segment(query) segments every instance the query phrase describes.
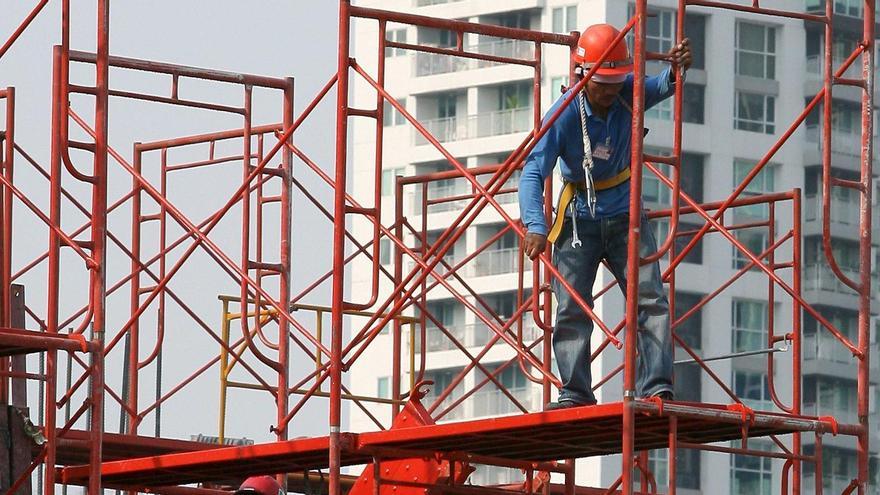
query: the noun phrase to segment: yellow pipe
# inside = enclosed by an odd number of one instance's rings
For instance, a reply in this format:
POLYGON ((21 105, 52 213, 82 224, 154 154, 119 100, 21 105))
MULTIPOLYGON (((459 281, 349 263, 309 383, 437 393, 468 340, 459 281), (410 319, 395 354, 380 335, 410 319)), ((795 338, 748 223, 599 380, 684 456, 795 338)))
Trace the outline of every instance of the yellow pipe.
POLYGON ((223 301, 223 316, 221 326, 221 339, 224 345, 221 346, 220 375, 220 398, 218 436, 219 442, 222 446, 225 434, 225 423, 227 396, 228 379, 227 378, 228 353, 227 348, 229 344, 230 328, 228 313, 228 301, 223 301))

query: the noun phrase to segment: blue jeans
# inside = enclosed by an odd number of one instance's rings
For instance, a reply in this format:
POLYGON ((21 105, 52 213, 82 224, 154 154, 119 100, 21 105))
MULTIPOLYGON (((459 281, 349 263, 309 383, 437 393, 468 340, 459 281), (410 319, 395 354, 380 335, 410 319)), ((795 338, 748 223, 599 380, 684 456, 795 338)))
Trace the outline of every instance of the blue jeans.
MULTIPOLYGON (((609 218, 599 219, 578 218, 578 232, 582 245, 578 248, 572 248, 572 220, 567 218, 553 251, 553 263, 562 276, 592 308, 593 304, 592 289, 600 263, 605 260, 625 295, 626 288, 627 249, 629 222, 627 213, 609 218)), ((672 342, 669 325, 668 301, 662 282, 659 264, 657 262, 639 267, 639 284, 636 392, 639 397, 649 397, 664 391, 672 392, 672 342)), ((552 342, 562 384, 559 399, 585 403, 595 403, 596 399, 591 389, 590 342, 593 323, 565 289, 554 278, 553 287, 558 303, 552 342)), ((656 240, 644 214, 642 218, 639 254, 643 257, 656 252, 656 240)))

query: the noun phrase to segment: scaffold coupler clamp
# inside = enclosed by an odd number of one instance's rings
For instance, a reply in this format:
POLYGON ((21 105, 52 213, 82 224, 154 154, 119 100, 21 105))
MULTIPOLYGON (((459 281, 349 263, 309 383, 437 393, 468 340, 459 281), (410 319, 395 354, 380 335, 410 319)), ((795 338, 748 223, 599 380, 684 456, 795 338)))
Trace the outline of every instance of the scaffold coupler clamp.
POLYGON ((839 424, 836 418, 833 416, 827 415, 829 416, 820 416, 818 419, 820 422, 825 423, 830 426, 831 432, 833 436, 837 436, 839 432, 839 424))

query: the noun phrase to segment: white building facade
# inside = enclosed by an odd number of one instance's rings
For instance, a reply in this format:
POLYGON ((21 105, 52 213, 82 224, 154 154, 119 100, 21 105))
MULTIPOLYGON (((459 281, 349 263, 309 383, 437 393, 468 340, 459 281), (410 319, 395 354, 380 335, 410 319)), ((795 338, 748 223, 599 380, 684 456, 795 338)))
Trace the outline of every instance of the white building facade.
MULTIPOLYGON (((723 201, 794 121, 821 86, 822 29, 800 20, 694 7, 688 9, 685 29, 694 49, 695 60, 684 88, 682 187, 695 201, 723 201)), ((568 50, 548 48, 543 55, 540 102, 533 101, 533 70, 397 49, 386 49, 386 89, 462 163, 469 167, 502 163, 533 129, 535 104, 545 112, 568 82, 568 50)), ((832 275, 822 252, 820 114, 815 111, 744 192, 744 196, 801 188, 803 199, 803 297, 853 339, 856 335, 857 299, 832 275)), ((768 326, 781 335, 792 328, 792 302, 779 288, 770 307, 767 276, 751 269, 678 327, 677 333, 703 358, 766 349, 768 326)), ((357 5, 445 18, 564 34, 602 21, 623 27, 633 6, 621 0, 361 0, 357 5)), ((855 367, 850 354, 806 314, 803 319, 803 413, 835 416, 842 422, 857 422, 855 367)), ((678 453, 678 493, 778 493, 780 484, 781 462, 684 450, 678 453)), ((385 104, 382 222, 389 226, 394 220, 394 178, 453 169, 398 111, 385 104)), ((675 271, 676 315, 681 315, 736 274, 748 262, 723 236, 707 235, 675 271)), ((509 231, 457 271, 505 322, 515 310, 520 260, 516 235, 509 231)), ((834 88, 833 168, 837 177, 858 178, 860 133, 860 94, 851 87, 834 88)), ((767 354, 712 361, 711 368, 748 406, 776 411, 768 385, 767 354)), ((432 315, 476 355, 490 337, 484 324, 444 289, 431 290, 426 300, 432 315)), ((847 274, 858 272, 858 196, 835 190, 831 223, 836 258, 847 274)), ((390 398, 390 334, 384 331, 348 375, 353 393, 390 398)), ((426 405, 472 361, 428 320, 425 378, 435 381, 426 405)), ((352 119, 352 189, 357 198, 372 198, 376 125, 370 119, 352 119)), ((839 494, 855 474, 855 443, 848 438, 824 438, 825 490, 839 494)), ((421 185, 404 189, 404 213, 416 230, 427 224, 428 244, 455 218, 466 200, 430 206, 425 219, 419 203, 421 185)), ((728 404, 731 400, 696 364, 676 365, 676 399, 728 404)), ((491 382, 440 419, 450 421, 520 412, 491 382)), ((861 38, 861 0, 835 1, 835 66, 847 57, 861 38)), ((675 39, 677 0, 649 0, 648 50, 666 52, 675 39)), ((503 218, 489 207, 446 256, 452 266, 504 228, 503 218)), ((662 155, 672 149, 672 99, 646 112, 646 152, 662 155)), ((496 376, 530 412, 542 410, 541 387, 528 380, 515 361, 496 376)), ((619 477, 620 458, 613 456, 579 461, 577 484, 607 488, 619 477)), ((446 31, 387 25, 387 40, 454 48, 457 38, 446 31)), ((466 35, 463 44, 471 50, 506 57, 532 56, 533 44, 466 35)), ((374 71, 377 53, 375 22, 357 21, 352 54, 362 66, 374 71)), ((774 355, 776 390, 785 403, 791 398, 791 353, 782 342, 774 355)), ((646 170, 643 186, 646 208, 657 210, 670 207, 670 190, 646 170)), ((623 316, 623 297, 615 288, 596 302, 595 310, 612 328, 623 316)), ((470 187, 462 178, 431 182, 425 189, 429 199, 469 195, 470 187)), ((724 217, 728 224, 767 221, 771 210, 764 205, 730 210, 724 217)), ((471 477, 475 485, 521 481, 523 476, 507 470, 482 468, 471 477)), ((353 264, 350 294, 368 294, 371 276, 366 260, 353 264)), ((609 347, 593 364, 594 382, 619 366, 621 353, 609 347)), ((489 370, 503 366, 514 354, 500 341, 479 360, 489 370)), ((772 242, 763 229, 744 229, 736 235, 758 254, 772 242)), ((366 109, 376 104, 376 92, 362 82, 353 82, 353 106, 366 109)), ((824 9, 819 0, 776 0, 765 7, 796 11, 824 9)), ((475 368, 435 414, 486 378, 475 368)), ((596 392, 600 403, 620 400, 621 380, 617 375, 596 392)), ((776 233, 792 229, 791 202, 773 209, 776 233)), ((352 406, 349 431, 364 431, 378 428, 368 416, 352 406)), ((650 453, 660 488, 666 483, 665 451, 650 453)), ((877 319, 872 319, 872 383, 878 382, 877 319)), ((520 216, 515 193, 495 197, 513 218, 520 216)), ((700 228, 704 222, 693 215, 681 217, 679 232, 700 228)), ((393 272, 390 242, 382 240, 380 262, 393 272)), ((541 334, 527 314, 523 330, 525 340, 541 334)), ((388 425, 389 406, 375 404, 369 410, 388 425)), ((804 465, 804 493, 812 493, 812 467, 804 465)), ((597 290, 614 281, 609 272, 602 270, 595 285, 597 290)), ((370 239, 370 226, 354 222, 359 239, 370 239)), ((668 221, 655 221, 660 243, 667 237, 668 221)), ((409 371, 409 335, 405 329, 403 369, 409 371)), ((754 440, 750 448, 770 448, 770 441, 754 440)), ((531 288, 531 265, 526 262, 525 287, 531 288)), ((593 334, 594 348, 602 343, 603 335, 597 328, 593 334)), ((811 453, 813 439, 804 435, 804 450, 811 453)), ((878 249, 872 249, 876 288, 878 249)), ((880 446, 880 434, 871 436, 873 452, 880 446)), ((778 255, 790 260, 791 242, 778 255)), ((380 287, 386 295, 392 286, 384 280, 380 287)), ((683 361, 689 357, 679 348, 675 357, 683 361)), ((877 404, 877 389, 871 386, 872 404, 877 404)), ((404 255, 404 274, 413 265, 404 255)), ((872 424, 877 426, 876 406, 872 406, 872 424)), ((873 222, 876 243, 878 221, 876 210, 873 222)), ((790 269, 779 273, 791 281, 790 269)), ((420 246, 410 234, 409 246, 420 246)), ((452 280, 452 290, 465 290, 452 280)))

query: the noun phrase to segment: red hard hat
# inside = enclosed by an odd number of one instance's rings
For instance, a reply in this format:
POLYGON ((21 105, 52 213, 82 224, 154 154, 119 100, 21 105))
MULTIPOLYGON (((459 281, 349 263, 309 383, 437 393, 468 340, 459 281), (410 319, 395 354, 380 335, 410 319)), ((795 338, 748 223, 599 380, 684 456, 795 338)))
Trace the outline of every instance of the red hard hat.
MULTIPOLYGON (((575 54, 575 61, 584 67, 584 72, 590 69, 619 34, 619 30, 608 24, 596 24, 587 28, 580 36, 575 54)), ((594 79, 600 82, 622 82, 632 70, 632 60, 625 42, 621 39, 614 47, 595 73, 594 79)))
POLYGON ((234 495, 287 495, 273 476, 264 475, 262 476, 254 476, 247 479, 243 482, 239 489, 234 492, 234 495))

